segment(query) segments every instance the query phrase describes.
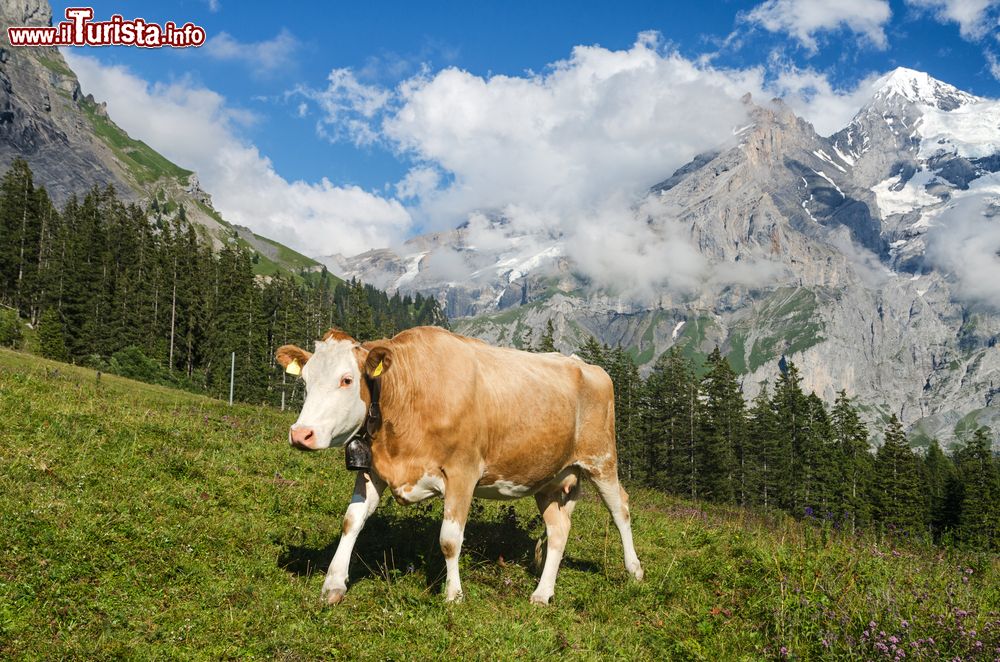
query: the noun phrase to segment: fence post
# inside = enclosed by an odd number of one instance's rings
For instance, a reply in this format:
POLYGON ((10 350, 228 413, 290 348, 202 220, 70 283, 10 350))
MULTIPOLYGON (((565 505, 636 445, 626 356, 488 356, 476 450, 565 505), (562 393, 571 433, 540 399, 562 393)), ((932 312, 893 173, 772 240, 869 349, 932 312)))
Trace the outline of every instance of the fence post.
POLYGON ((230 379, 229 400, 229 404, 231 407, 233 403, 234 383, 235 361, 235 350, 231 356, 231 374, 230 379))

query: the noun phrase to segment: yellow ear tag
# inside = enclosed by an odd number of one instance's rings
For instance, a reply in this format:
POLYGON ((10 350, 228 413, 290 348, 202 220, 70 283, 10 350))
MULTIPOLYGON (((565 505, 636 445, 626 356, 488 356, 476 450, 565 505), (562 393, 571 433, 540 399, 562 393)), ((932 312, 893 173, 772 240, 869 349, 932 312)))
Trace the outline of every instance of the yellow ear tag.
POLYGON ((380 362, 375 369, 372 374, 372 377, 378 377, 382 374, 383 370, 383 364, 380 360, 380 362))
POLYGON ((301 374, 301 367, 296 359, 293 359, 286 367, 285 371, 289 374, 297 376, 301 374))

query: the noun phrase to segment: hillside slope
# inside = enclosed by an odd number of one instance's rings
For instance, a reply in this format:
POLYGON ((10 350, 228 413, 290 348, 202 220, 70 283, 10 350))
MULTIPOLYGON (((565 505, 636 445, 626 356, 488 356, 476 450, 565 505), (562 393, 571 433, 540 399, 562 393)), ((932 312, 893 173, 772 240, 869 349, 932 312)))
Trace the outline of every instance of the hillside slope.
POLYGON ((529 560, 542 527, 530 500, 474 507, 461 562, 467 602, 446 606, 439 592, 444 563, 436 546, 441 504, 403 508, 386 498, 360 538, 347 600, 338 608, 322 608, 318 599, 323 570, 333 554, 352 484, 340 453, 294 453, 283 439, 293 415, 266 408, 239 406, 114 377, 0 350, 0 417, 9 423, 0 432, 0 658, 56 658, 175 657, 292 659, 343 656, 351 659, 538 658, 555 654, 576 659, 603 657, 641 660, 775 658, 890 659, 902 647, 911 659, 992 659, 1000 650, 1000 560, 854 537, 816 526, 715 508, 632 489, 636 544, 647 574, 643 584, 628 583, 609 518, 588 487, 577 509, 553 607, 541 608, 527 604, 535 580, 529 560))
POLYGON ((152 205, 169 218, 181 213, 198 228, 204 240, 218 246, 224 243, 236 243, 257 252, 257 273, 267 276, 281 270, 295 274, 322 269, 316 261, 268 239, 256 238, 248 229, 229 225, 212 205, 211 196, 200 187, 196 173, 176 165, 117 126, 107 112, 105 104, 87 94, 57 48, 12 48, 6 35, 7 25, 49 25, 53 16, 50 5, 44 0, 0 0, 0 172, 19 157, 28 160, 38 184, 43 185, 59 207, 72 195, 81 196, 95 186, 113 186, 121 196, 147 207, 152 205))

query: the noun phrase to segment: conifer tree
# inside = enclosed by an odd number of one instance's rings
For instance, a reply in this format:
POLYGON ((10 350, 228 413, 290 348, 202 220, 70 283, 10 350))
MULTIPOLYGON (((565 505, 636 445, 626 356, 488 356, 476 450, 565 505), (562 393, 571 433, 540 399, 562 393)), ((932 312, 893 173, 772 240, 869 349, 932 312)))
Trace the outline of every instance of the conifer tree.
POLYGON ((838 449, 836 456, 840 468, 839 477, 835 478, 835 497, 837 513, 848 523, 851 531, 870 522, 871 516, 870 490, 872 477, 873 457, 870 451, 868 429, 861 421, 856 409, 844 389, 838 393, 832 413, 833 436, 838 449))
POLYGON ((709 356, 705 366, 707 371, 700 383, 699 436, 698 463, 700 467, 698 492, 705 499, 721 502, 732 502, 735 494, 740 502, 746 502, 746 470, 745 457, 740 457, 737 464, 737 449, 743 449, 742 437, 745 425, 745 405, 735 374, 717 346, 709 356))
POLYGON ((537 347, 534 350, 538 352, 557 352, 554 342, 554 327, 552 319, 550 317, 546 323, 546 327, 545 331, 541 337, 537 347))
POLYGON ((937 439, 932 439, 923 460, 927 489, 926 495, 927 501, 926 508, 928 515, 928 523, 935 540, 940 540, 943 534, 958 525, 957 514, 951 514, 949 507, 949 492, 954 489, 957 476, 953 462, 943 453, 937 439))
POLYGON ((991 550, 1000 550, 1000 477, 992 454, 988 427, 979 427, 965 447, 958 453, 959 467, 964 491, 957 531, 959 540, 968 546, 991 550))
POLYGON ((751 492, 754 496, 752 502, 766 509, 780 508, 778 497, 781 490, 780 484, 782 479, 781 469, 787 463, 777 431, 778 423, 773 400, 770 394, 769 385, 765 383, 753 401, 749 414, 749 444, 753 451, 754 472, 750 474, 752 484, 757 488, 751 492))
POLYGON ((885 439, 876 456, 874 481, 876 513, 879 521, 889 530, 916 533, 923 529, 925 518, 924 492, 918 460, 908 445, 900 421, 893 413, 885 432, 885 439))
POLYGON ((63 361, 67 361, 69 357, 66 346, 63 325, 57 310, 49 307, 41 316, 38 327, 38 337, 39 349, 43 357, 63 361))
POLYGON ((775 491, 775 505, 797 516, 804 515, 806 507, 811 507, 803 501, 806 495, 803 480, 808 470, 808 464, 811 460, 810 433, 810 406, 801 388, 801 378, 794 362, 788 361, 785 369, 780 373, 775 389, 773 401, 775 445, 772 459, 775 491))

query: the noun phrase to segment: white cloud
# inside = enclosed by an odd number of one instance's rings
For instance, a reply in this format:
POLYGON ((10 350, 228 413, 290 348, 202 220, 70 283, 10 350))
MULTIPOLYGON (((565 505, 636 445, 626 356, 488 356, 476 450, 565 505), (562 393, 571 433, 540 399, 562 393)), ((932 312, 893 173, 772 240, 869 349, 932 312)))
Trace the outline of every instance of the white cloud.
MULTIPOLYGON (((774 60, 765 68, 723 69, 663 48, 657 35, 646 32, 630 49, 614 51, 596 46, 577 46, 568 59, 551 64, 542 74, 482 77, 453 67, 435 72, 424 70, 391 90, 359 82, 349 70, 335 69, 325 90, 296 89, 294 93, 320 106, 321 134, 331 139, 384 144, 413 165, 396 187, 396 195, 407 202, 425 230, 449 229, 485 210, 508 219, 497 239, 506 242, 506 233, 537 236, 539 249, 559 236, 568 255, 588 276, 605 285, 636 289, 668 282, 675 291, 690 291, 698 281, 756 283, 775 274, 771 265, 724 272, 708 265, 679 229, 668 222, 654 228, 645 223, 643 209, 634 208, 646 190, 703 151, 719 148, 734 129, 748 123, 743 95, 750 91, 758 104, 778 95, 825 134, 842 128, 870 96, 869 80, 848 91, 835 88, 822 73, 774 60)), ((481 249, 489 242, 489 229, 479 232, 474 243, 481 249)))
POLYGON ((995 54, 992 51, 986 50, 985 53, 991 75, 997 80, 1000 81, 1000 58, 995 54))
MULTIPOLYGON (((483 77, 455 68, 419 73, 391 90, 361 83, 348 71, 335 69, 325 90, 297 89, 297 94, 318 103, 325 116, 322 133, 331 139, 357 141, 359 122, 368 141, 381 141, 414 165, 396 187, 396 196, 409 201, 424 230, 449 229, 483 211, 498 213, 510 222, 500 231, 539 236, 539 247, 559 236, 575 264, 594 280, 637 288, 667 282, 677 291, 690 291, 695 282, 758 282, 775 271, 769 266, 724 272, 709 267, 679 229, 667 222, 654 229, 643 221, 644 210, 633 207, 650 186, 662 180, 699 153, 719 147, 739 127, 749 123, 742 96, 750 91, 758 104, 778 94, 825 134, 841 129, 871 95, 866 82, 851 90, 836 90, 822 74, 773 60, 769 76, 763 67, 740 69, 715 68, 703 60, 691 60, 661 46, 657 34, 642 34, 630 49, 615 51, 595 46, 577 46, 568 59, 553 64, 540 74, 483 77)), ((481 249, 488 240, 481 231, 474 244, 481 249)))
POLYGON ((812 69, 800 69, 794 66, 775 64, 777 72, 767 87, 774 95, 784 99, 797 115, 810 121, 820 135, 828 136, 845 127, 864 104, 871 100, 873 92, 873 85, 883 74, 873 73, 858 82, 853 88, 841 89, 835 88, 825 75, 812 69))
POLYGON ((221 3, 217 0, 207 0, 208 7, 211 12, 215 13, 221 10, 221 3))
POLYGON ((397 200, 386 199, 355 186, 339 187, 324 179, 317 182, 287 181, 276 173, 270 161, 238 136, 238 127, 249 119, 246 113, 228 108, 222 95, 185 81, 168 84, 150 84, 120 66, 105 66, 95 59, 66 51, 64 55, 78 76, 84 89, 107 102, 110 115, 118 125, 178 164, 196 171, 205 189, 213 195, 214 205, 230 223, 241 224, 310 255, 337 253, 352 254, 387 244, 390 239, 404 234, 410 225, 410 215, 397 200))
POLYGON ((880 49, 889 47, 884 28, 891 18, 891 10, 887 0, 767 0, 741 17, 746 22, 760 26, 771 32, 785 33, 796 40, 810 52, 815 53, 819 47, 817 39, 818 33, 845 30, 856 34, 864 41, 880 49))
POLYGON ((933 225, 927 236, 927 258, 954 282, 960 296, 1000 311, 1000 237, 1000 174, 993 173, 973 182, 968 191, 957 192, 949 205, 934 217, 933 225))
POLYGON ((907 4, 916 8, 932 12, 936 19, 941 23, 951 22, 958 23, 962 37, 969 40, 977 40, 983 37, 990 31, 1000 27, 1000 19, 997 15, 997 10, 1000 6, 1000 0, 906 0, 907 4))
POLYGON ((329 73, 327 88, 320 90, 300 86, 289 92, 288 96, 300 96, 315 102, 322 112, 322 118, 317 125, 317 130, 322 136, 332 140, 348 139, 357 146, 370 145, 378 139, 377 131, 371 127, 370 122, 375 115, 386 108, 391 98, 391 92, 380 87, 359 82, 353 71, 345 68, 336 68, 329 73))
POLYGON ((241 42, 226 32, 221 32, 207 41, 200 51, 214 59, 241 63, 249 67, 256 74, 272 74, 288 68, 293 62, 294 56, 300 45, 294 35, 286 29, 282 29, 273 39, 256 42, 241 42))
POLYGON ((453 68, 403 81, 379 130, 402 154, 414 160, 417 168, 433 166, 451 175, 443 186, 420 198, 424 219, 449 226, 475 209, 496 209, 512 204, 567 215, 593 208, 621 192, 636 194, 660 180, 701 151, 713 148, 747 117, 740 96, 763 87, 762 69, 730 70, 703 67, 673 52, 661 52, 654 36, 646 34, 629 50, 613 51, 594 46, 574 48, 570 59, 553 64, 546 73, 484 78, 453 68))

